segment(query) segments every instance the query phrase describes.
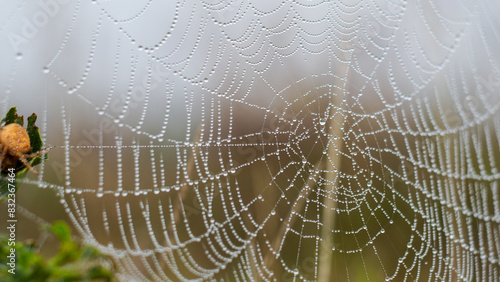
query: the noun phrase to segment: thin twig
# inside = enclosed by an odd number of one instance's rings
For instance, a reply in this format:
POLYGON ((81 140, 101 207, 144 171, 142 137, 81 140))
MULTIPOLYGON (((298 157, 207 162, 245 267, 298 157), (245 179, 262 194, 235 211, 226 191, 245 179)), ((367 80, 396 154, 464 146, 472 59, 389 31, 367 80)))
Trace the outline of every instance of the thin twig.
MULTIPOLYGON (((182 211, 181 203, 185 199, 186 195, 189 190, 189 185, 187 184, 188 178, 190 178, 192 174, 195 167, 195 160, 199 153, 199 146, 195 146, 194 151, 188 160, 187 167, 187 175, 185 178, 186 183, 180 189, 177 197, 173 205, 174 207, 178 207, 174 211, 174 222, 171 224, 174 224, 179 221, 182 211)), ((194 142, 194 144, 198 144, 201 137, 202 127, 200 126, 196 135, 194 142)))
POLYGON ((272 269, 274 264, 276 260, 274 253, 278 252, 281 245, 284 239, 285 239, 286 231, 289 226, 293 226, 295 219, 298 217, 292 215, 296 212, 302 210, 303 207, 310 192, 313 188, 312 188, 318 181, 320 175, 319 171, 323 168, 323 161, 318 161, 312 170, 311 171, 313 172, 309 175, 307 183, 302 188, 298 197, 297 196, 297 200, 288 213, 286 218, 281 225, 280 229, 274 237, 275 238, 271 245, 272 249, 266 253, 264 260, 264 265, 270 270, 272 269))
POLYGON ((342 99, 337 97, 339 101, 334 102, 338 107, 330 107, 330 120, 327 133, 328 143, 327 152, 328 158, 325 158, 326 166, 326 171, 325 175, 326 183, 324 186, 325 193, 323 197, 323 205, 321 219, 322 223, 321 236, 321 242, 319 254, 318 281, 330 281, 332 264, 332 255, 333 237, 332 232, 335 222, 337 199, 336 191, 339 180, 338 172, 341 165, 341 154, 343 146, 343 138, 342 126, 344 122, 343 112, 338 113, 342 108, 342 99), (327 194, 332 195, 330 199, 327 194), (330 185, 330 190, 326 189, 330 185))

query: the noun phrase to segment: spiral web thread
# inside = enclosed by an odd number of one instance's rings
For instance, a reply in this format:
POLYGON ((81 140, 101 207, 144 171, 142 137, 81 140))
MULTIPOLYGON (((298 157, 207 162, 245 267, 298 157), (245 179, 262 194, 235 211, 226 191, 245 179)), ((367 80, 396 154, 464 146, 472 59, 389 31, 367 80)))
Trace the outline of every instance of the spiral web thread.
POLYGON ((279 1, 166 1, 148 0, 123 5, 116 1, 18 1, 2 12, 1 32, 6 35, 5 50, 15 50, 2 67, 3 111, 17 99, 16 93, 36 93, 41 105, 45 105, 40 120, 43 138, 51 145, 60 145, 42 167, 42 179, 27 182, 54 191, 82 239, 114 257, 121 279, 154 280, 215 279, 314 280, 330 277, 336 280, 499 280, 500 232, 500 123, 499 104, 500 70, 498 6, 492 1, 279 1), (22 32, 31 22, 36 30, 31 37, 22 32))

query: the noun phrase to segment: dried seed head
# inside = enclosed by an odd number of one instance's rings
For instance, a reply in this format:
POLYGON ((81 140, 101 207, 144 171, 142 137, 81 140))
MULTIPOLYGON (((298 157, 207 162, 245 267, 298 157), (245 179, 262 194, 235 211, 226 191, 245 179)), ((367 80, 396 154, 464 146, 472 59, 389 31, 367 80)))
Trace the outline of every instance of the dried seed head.
POLYGON ((31 148, 30 144, 30 140, 27 131, 20 125, 16 123, 12 123, 7 125, 0 130, 0 144, 7 150, 10 155, 14 156, 19 157, 30 152, 31 148))

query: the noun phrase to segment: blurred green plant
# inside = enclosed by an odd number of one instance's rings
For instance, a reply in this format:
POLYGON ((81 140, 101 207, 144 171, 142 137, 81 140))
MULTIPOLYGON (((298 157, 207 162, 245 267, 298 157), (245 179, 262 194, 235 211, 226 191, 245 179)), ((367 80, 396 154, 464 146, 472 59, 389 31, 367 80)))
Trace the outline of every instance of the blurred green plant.
POLYGON ((60 244, 58 252, 54 257, 47 259, 41 255, 38 248, 31 242, 24 243, 16 242, 14 246, 9 246, 9 241, 7 237, 0 237, 0 281, 106 281, 110 281, 114 280, 111 270, 105 267, 106 263, 111 266, 111 260, 94 248, 90 246, 84 246, 72 240, 70 227, 64 221, 56 221, 54 224, 43 227, 48 231, 52 233, 58 240, 60 244), (15 249, 16 256, 15 269, 15 274, 9 273, 10 268, 8 255, 11 254, 11 248, 15 249))
MULTIPOLYGON (((26 130, 30 139, 31 153, 35 153, 43 149, 43 142, 38 128, 35 124, 37 117, 34 113, 27 118, 27 126, 26 130)), ((12 123, 16 123, 24 127, 24 117, 18 115, 16 107, 12 107, 1 121, 0 125, 5 126, 12 123)), ((19 161, 14 171, 15 175, 15 179, 14 183, 16 192, 22 182, 29 169, 20 162, 19 161)), ((9 181, 7 176, 8 172, 2 170, 0 178, 0 202, 6 199, 8 194, 10 193, 8 188, 9 181)), ((38 156, 28 159, 28 163, 33 167, 48 159, 48 155, 44 154, 43 156, 38 156)))

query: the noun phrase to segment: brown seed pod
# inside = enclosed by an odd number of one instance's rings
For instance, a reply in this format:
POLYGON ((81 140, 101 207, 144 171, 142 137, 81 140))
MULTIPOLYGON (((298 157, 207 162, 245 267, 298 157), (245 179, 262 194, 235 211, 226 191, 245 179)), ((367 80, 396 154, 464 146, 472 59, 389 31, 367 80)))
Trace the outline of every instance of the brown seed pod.
POLYGON ((16 166, 19 160, 31 171, 37 175, 39 174, 30 166, 27 160, 36 156, 39 156, 44 154, 52 148, 49 148, 32 154, 28 154, 31 150, 30 139, 26 130, 20 125, 16 123, 12 123, 0 128, 0 160, 2 171, 16 166))

